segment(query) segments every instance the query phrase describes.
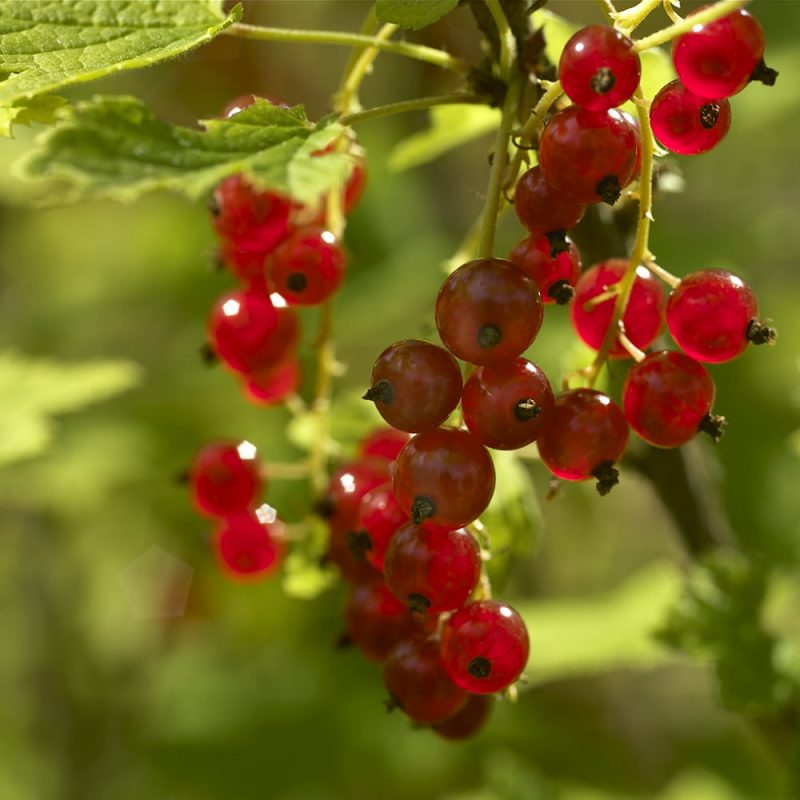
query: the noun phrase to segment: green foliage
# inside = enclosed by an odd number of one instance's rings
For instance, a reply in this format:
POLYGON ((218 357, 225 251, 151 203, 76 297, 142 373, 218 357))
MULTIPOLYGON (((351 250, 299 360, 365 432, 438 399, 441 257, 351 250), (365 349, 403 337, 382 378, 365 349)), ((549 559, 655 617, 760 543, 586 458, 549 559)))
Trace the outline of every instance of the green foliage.
POLYGON ((37 96, 72 84, 96 79, 120 71, 148 66, 179 55, 210 40, 241 17, 241 7, 237 5, 226 17, 222 11, 222 0, 139 0, 132 2, 101 0, 1 0, 0 10, 0 72, 5 78, 0 85, 0 135, 10 135, 12 123, 53 122, 53 108, 61 102, 58 98, 41 98, 37 96))
POLYGON ((432 24, 455 8, 459 0, 376 0, 375 8, 377 17, 381 22, 394 23, 402 27, 418 30, 432 24))
POLYGON ((140 378, 140 368, 131 362, 116 360, 69 364, 42 359, 30 359, 11 351, 0 352, 0 408, 4 409, 0 421, 0 466, 43 452, 54 435, 54 416, 79 410, 88 405, 111 397, 136 385, 140 378))
POLYGON ((29 178, 56 177, 68 180, 77 194, 99 194, 128 202, 156 189, 171 189, 196 200, 211 190, 224 177, 242 171, 254 177, 259 185, 284 192, 304 203, 315 204, 324 192, 344 182, 351 167, 351 159, 343 154, 313 155, 331 143, 343 129, 329 120, 314 127, 308 120, 302 107, 282 108, 261 100, 230 118, 204 121, 204 131, 171 125, 156 118, 143 102, 131 97, 97 97, 66 111, 61 122, 41 136, 37 146, 23 164, 22 173, 29 178))

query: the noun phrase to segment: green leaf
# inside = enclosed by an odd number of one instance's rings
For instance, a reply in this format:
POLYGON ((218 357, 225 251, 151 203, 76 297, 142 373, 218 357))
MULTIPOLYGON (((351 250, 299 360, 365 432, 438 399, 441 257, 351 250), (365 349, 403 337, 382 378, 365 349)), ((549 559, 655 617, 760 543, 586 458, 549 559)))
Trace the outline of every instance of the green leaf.
POLYGON ((409 137, 395 146, 388 159, 388 165, 391 170, 400 171, 426 163, 454 148, 496 129, 500 119, 500 110, 480 105, 458 104, 435 107, 430 110, 430 127, 409 137))
POLYGON ((674 660, 668 650, 653 637, 653 633, 680 590, 680 574, 672 563, 660 562, 646 566, 606 595, 577 599, 543 601, 517 606, 530 632, 532 656, 527 675, 529 682, 534 684, 586 674, 593 674, 620 668, 648 669, 674 660))
POLYGON ((96 79, 123 70, 145 67, 179 55, 210 40, 241 17, 241 6, 237 5, 226 17, 222 11, 222 0, 138 0, 132 3, 121 0, 0 0, 0 75, 6 76, 0 85, 0 135, 10 135, 12 123, 48 122, 52 119, 42 115, 42 105, 37 96, 72 84, 96 79))
POLYGON ((87 405, 113 396, 137 384, 140 378, 140 368, 133 363, 126 361, 101 361, 70 364, 44 360, 32 360, 13 352, 6 352, 0 354, 0 465, 38 454, 46 448, 54 433, 54 415, 78 410, 87 405))
POLYGON ((542 9, 535 12, 532 16, 532 23, 535 28, 543 28, 546 44, 545 53, 550 62, 555 65, 559 63, 561 52, 569 39, 581 26, 572 23, 548 10, 542 9))
POLYGON ((377 0, 375 9, 378 20, 387 23, 394 23, 402 27, 418 30, 432 24, 447 14, 457 6, 459 0, 377 0))
POLYGON ((261 187, 279 190, 306 204, 315 203, 324 192, 344 182, 352 166, 351 157, 334 152, 315 157, 343 130, 337 123, 312 126, 302 107, 282 108, 261 100, 230 118, 205 121, 203 130, 171 125, 156 118, 140 100, 130 97, 98 97, 65 110, 63 120, 40 136, 36 148, 24 159, 20 170, 28 178, 56 177, 66 179, 74 188, 73 194, 100 194, 127 202, 156 189, 171 189, 196 200, 212 189, 222 178, 240 171, 252 176, 261 187))

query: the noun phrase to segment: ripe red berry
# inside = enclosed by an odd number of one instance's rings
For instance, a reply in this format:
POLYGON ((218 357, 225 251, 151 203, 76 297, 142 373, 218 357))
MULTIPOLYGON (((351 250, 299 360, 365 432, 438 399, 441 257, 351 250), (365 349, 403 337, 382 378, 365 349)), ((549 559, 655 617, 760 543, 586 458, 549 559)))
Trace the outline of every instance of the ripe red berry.
POLYGON ((579 30, 569 39, 561 54, 558 71, 563 90, 575 104, 593 111, 605 111, 628 101, 638 86, 641 73, 640 60, 632 40, 608 26, 592 25, 579 30))
POLYGON ((282 403, 291 395, 299 390, 302 378, 301 366, 295 357, 290 358, 274 367, 246 376, 242 384, 246 398, 254 404, 268 406, 282 403))
POLYGON ((371 490, 385 483, 390 478, 388 462, 382 459, 372 458, 364 458, 344 465, 335 471, 331 478, 325 495, 318 503, 318 511, 328 522, 331 527, 346 532, 354 530, 361 500, 371 490))
POLYGON ((475 364, 486 364, 520 355, 532 342, 541 327, 543 312, 543 304, 538 288, 528 275, 509 261, 496 258, 482 258, 468 262, 457 269, 447 278, 439 292, 436 303, 436 324, 443 343, 457 357, 475 364))
POLYGON ((760 23, 745 10, 739 9, 726 16, 705 24, 696 25, 687 33, 677 38, 673 46, 673 61, 679 78, 688 89, 701 97, 715 99, 729 97, 744 89, 763 57, 764 49, 764 37, 760 23))
POLYGON ((343 281, 346 263, 345 255, 333 234, 320 228, 306 228, 297 231, 274 250, 267 259, 266 266, 272 284, 289 305, 307 306, 320 304, 330 298, 343 281))
POLYGON ((436 429, 418 434, 409 441, 396 460, 393 478, 394 492, 400 505, 416 524, 423 524, 427 527, 453 529, 462 527, 473 521, 486 509, 494 491, 495 473, 492 460, 485 448, 469 432, 452 429, 436 429))
MULTIPOLYGON (((605 294, 617 287, 629 263, 624 259, 609 259, 595 265, 584 272, 576 284, 574 298, 570 306, 570 315, 573 326, 579 337, 591 348, 599 351, 611 321, 617 296, 616 293, 601 302, 593 302, 594 298, 605 294)), ((665 297, 662 285, 649 270, 642 266, 637 268, 633 286, 623 318, 626 337, 638 348, 643 350, 650 346, 662 329, 665 297)), ((628 353, 617 338, 608 354, 613 358, 627 357, 628 353)))
POLYGON ((276 570, 280 562, 282 550, 279 537, 282 527, 280 523, 262 523, 251 513, 239 513, 224 520, 217 533, 215 541, 215 549, 220 566, 232 577, 241 580, 266 578, 276 570))
POLYGON ((446 350, 428 342, 417 340, 405 340, 394 343, 382 352, 376 361, 372 371, 371 386, 363 398, 372 401, 381 415, 392 427, 409 432, 416 432, 437 427, 445 420, 458 404, 462 387, 462 376, 457 362, 446 350))
POLYGON ((344 610, 345 628, 350 639, 364 654, 368 659, 375 661, 383 661, 396 643, 413 634, 415 626, 406 606, 397 599, 381 581, 375 581, 353 588, 347 599, 344 610))
POLYGON ((553 393, 549 382, 543 371, 534 363, 522 358, 479 367, 471 374, 464 387, 462 401, 464 421, 470 432, 485 446, 497 449, 508 450, 520 448, 536 440, 549 425, 554 403, 553 393))
POLYGON ((453 530, 429 529, 406 523, 398 529, 391 542, 384 561, 384 571, 387 585, 397 598, 407 603, 410 610, 419 613, 436 614, 461 607, 468 599, 478 582, 481 566, 480 548, 472 535, 464 528, 453 530))
POLYGON ((606 494, 618 481, 618 472, 612 465, 623 455, 628 439, 628 426, 622 410, 606 395, 596 390, 581 388, 564 392, 556 397, 554 411, 549 425, 537 442, 540 457, 551 472, 560 478, 572 481, 580 481, 594 477, 598 480, 597 488, 600 494, 606 494))
POLYGON ((189 471, 194 503, 197 509, 205 515, 223 517, 252 508, 263 486, 259 473, 259 463, 254 445, 244 441, 239 443, 217 442, 206 445, 195 455, 189 471))
POLYGON ((524 173, 517 183, 514 200, 516 213, 521 223, 535 236, 556 233, 562 234, 576 225, 583 216, 586 206, 575 201, 565 194, 553 188, 545 179, 540 166, 535 166, 524 173))
POLYGON ((360 554, 352 549, 352 529, 339 526, 329 526, 329 538, 327 556, 327 560, 336 566, 343 580, 355 585, 374 582, 382 577, 380 571, 360 554))
POLYGON ((455 684, 473 694, 489 694, 506 688, 519 678, 527 663, 529 652, 529 641, 526 626, 517 612, 509 606, 495 600, 481 600, 465 606, 453 614, 444 624, 441 635, 441 655, 445 670, 455 684))
POLYGON ((509 260, 529 275, 539 287, 543 302, 547 304, 555 303, 566 304, 571 300, 574 294, 574 286, 580 275, 581 264, 579 250, 567 236, 564 241, 567 248, 553 257, 550 240, 545 236, 529 236, 519 242, 509 255, 509 260))
POLYGON ((709 100, 692 93, 678 81, 672 81, 664 86, 653 99, 650 109, 650 119, 654 135, 660 144, 673 152, 684 155, 695 155, 711 151, 726 135, 731 125, 731 109, 727 99, 709 100))
POLYGON ((446 673, 440 656, 438 640, 432 637, 415 636, 401 641, 391 651, 385 663, 383 673, 384 683, 390 695, 392 705, 401 708, 407 716, 416 722, 431 724, 440 723, 452 716, 464 706, 467 700, 467 694, 453 683, 446 673))
POLYGON ((359 553, 378 569, 382 569, 385 554, 396 531, 408 520, 408 516, 395 499, 391 484, 388 482, 369 491, 361 500, 354 529, 349 538, 351 549, 358 558, 359 553))
POLYGON ((623 405, 626 419, 637 434, 648 443, 660 447, 677 447, 689 441, 703 427, 717 440, 721 435, 725 419, 718 417, 710 417, 709 413, 713 403, 715 392, 713 380, 703 365, 686 355, 676 351, 657 351, 631 367, 623 387, 623 405))
POLYGON ((360 441, 358 449, 360 455, 365 457, 370 456, 385 459, 390 462, 395 460, 404 446, 411 438, 409 434, 405 432, 386 427, 381 427, 373 430, 360 441))
POLYGON ((773 342, 776 335, 774 329, 758 321, 758 303, 752 289, 737 276, 723 270, 704 270, 693 273, 682 279, 669 298, 666 311, 667 325, 676 343, 691 357, 701 362, 718 363, 729 361, 742 353, 750 342, 761 344, 773 342))
POLYGON ((595 112, 575 106, 570 106, 554 115, 542 133, 539 152, 540 165, 546 182, 580 203, 605 202, 614 205, 622 190, 635 176, 634 170, 639 146, 637 129, 617 109, 595 112))
POLYGON ((465 705, 451 717, 443 722, 432 726, 433 730, 439 735, 446 739, 453 740, 461 740, 469 738, 477 733, 486 722, 491 712, 493 700, 485 695, 470 695, 465 705))
POLYGON ((299 337, 299 321, 292 310, 276 308, 266 294, 253 290, 234 290, 222 296, 213 307, 208 320, 208 329, 212 347, 222 361, 236 372, 253 373, 282 361, 286 354, 296 347, 299 337))

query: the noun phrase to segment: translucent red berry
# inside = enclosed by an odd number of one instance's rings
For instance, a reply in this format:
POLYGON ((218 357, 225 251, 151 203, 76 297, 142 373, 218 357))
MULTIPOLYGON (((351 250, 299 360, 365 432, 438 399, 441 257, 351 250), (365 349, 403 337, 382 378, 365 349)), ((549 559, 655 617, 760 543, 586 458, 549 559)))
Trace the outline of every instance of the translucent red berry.
POLYGON ((396 459, 402 449, 411 437, 408 433, 391 428, 381 427, 373 430, 362 439, 359 444, 359 453, 363 456, 371 456, 392 461, 396 459))
POLYGON ((576 226, 585 212, 585 205, 577 202, 567 195, 553 188, 545 179, 540 166, 535 166, 524 173, 517 183, 514 196, 515 210, 520 221, 535 237, 551 233, 562 233, 576 226))
POLYGON ((245 395, 253 404, 268 406, 282 403, 290 396, 299 390, 302 378, 302 373, 300 364, 296 358, 291 357, 274 367, 245 376, 243 386, 245 395))
POLYGON ((465 705, 451 717, 443 722, 432 726, 433 730, 439 735, 446 739, 455 740, 463 740, 475 735, 485 724, 491 712, 493 699, 485 695, 470 695, 465 705))
POLYGON ((519 242, 509 255, 509 260, 527 273, 538 284, 544 304, 554 303, 565 304, 571 300, 574 294, 574 287, 580 275, 581 264, 579 250, 567 236, 564 240, 565 248, 553 256, 551 241, 547 236, 529 236, 519 242))
POLYGON ((384 661, 392 647, 404 638, 413 634, 415 626, 407 607, 397 599, 380 580, 353 588, 347 599, 344 610, 345 628, 350 639, 364 654, 368 659, 375 661, 384 661))
POLYGON ((558 190, 581 203, 605 202, 611 204, 617 202, 622 190, 635 176, 634 170, 639 147, 637 129, 616 109, 594 112, 575 106, 570 106, 554 115, 542 133, 539 152, 540 164, 545 180, 558 190))
POLYGON ((328 231, 317 228, 303 228, 282 242, 267 259, 266 265, 271 284, 289 305, 307 306, 320 304, 330 298, 339 287, 344 277, 346 261, 344 252, 338 244, 335 236, 328 231))
POLYGON ((707 152, 715 147, 727 135, 731 122, 731 111, 729 102, 725 99, 709 100, 692 93, 678 81, 672 81, 663 87, 653 99, 650 109, 650 119, 654 135, 660 144, 667 149, 682 155, 695 155, 707 152))
POLYGON ((760 23, 745 10, 739 9, 728 15, 708 23, 696 25, 687 33, 677 38, 673 46, 673 61, 679 78, 690 91, 704 98, 726 98, 738 93, 747 85, 764 55, 764 37, 760 23))
POLYGON ((457 362, 446 350, 431 343, 419 340, 404 340, 393 344, 380 354, 372 370, 371 385, 364 398, 373 402, 384 420, 397 429, 409 432, 416 432, 437 427, 445 420, 458 404, 462 387, 462 376, 457 362))
POLYGON ((364 458, 344 465, 335 471, 329 482, 325 496, 318 503, 318 511, 328 522, 330 526, 346 532, 354 529, 361 500, 371 490, 385 483, 390 479, 388 462, 383 459, 373 458, 364 458))
POLYGON ((592 389, 580 388, 564 392, 556 397, 554 411, 549 425, 537 442, 540 457, 549 470, 559 478, 574 481, 596 478, 598 491, 605 495, 618 481, 618 474, 613 465, 623 455, 628 439, 628 426, 622 410, 607 395, 592 389))
POLYGON ((418 434, 409 441, 396 460, 393 478, 393 488, 398 501, 403 509, 416 524, 451 529, 463 527, 473 521, 486 509, 494 491, 495 475, 493 463, 486 449, 468 431, 449 429, 438 429, 418 434))
POLYGON ((486 364, 520 355, 531 343, 540 329, 543 315, 543 304, 538 288, 531 278, 511 262, 496 258, 481 258, 462 265, 449 276, 439 291, 436 303, 436 324, 443 343, 457 357, 475 364, 486 364))
POLYGON ((329 538, 327 556, 327 560, 334 564, 343 580, 355 585, 374 582, 382 577, 381 572, 360 553, 352 548, 352 529, 339 526, 329 526, 329 538))
POLYGON ((210 516, 225 517, 250 508, 254 505, 263 486, 259 473, 259 463, 254 445, 244 441, 239 443, 217 442, 206 445, 194 457, 189 473, 194 503, 200 512, 210 516))
POLYGON ((481 566, 480 549, 474 537, 465 529, 448 530, 428 529, 407 523, 400 527, 392 539, 384 561, 384 572, 388 586, 398 599, 404 601, 413 612, 435 614, 461 607, 468 599, 478 582, 481 566))
POLYGON ((631 367, 623 387, 623 405, 626 419, 637 434, 647 442, 659 447, 677 447, 689 441, 703 427, 717 440, 721 435, 725 420, 720 417, 711 417, 709 413, 713 404, 715 392, 713 380, 703 365, 686 355, 676 351, 660 351, 649 354, 645 359, 631 367))
POLYGON ((393 493, 391 484, 388 482, 369 491, 361 500, 353 532, 349 536, 351 548, 356 555, 360 554, 380 570, 383 566, 384 556, 395 533, 408 519, 408 515, 398 503, 393 493))
POLYGON ((604 111, 627 102, 632 96, 639 84, 641 69, 640 60, 632 40, 608 26, 594 25, 579 30, 569 39, 561 54, 558 71, 563 90, 575 104, 593 111, 604 111))
POLYGON ((240 580, 265 578, 276 570, 280 562, 282 549, 279 538, 282 526, 278 522, 269 524, 260 522, 254 515, 247 513, 239 513, 224 520, 217 533, 215 543, 217 557, 221 566, 230 576, 240 580))
POLYGON ((462 398, 462 407, 465 424, 474 437, 487 447, 505 450, 520 448, 536 440, 549 425, 554 403, 553 393, 546 375, 537 365, 523 358, 519 358, 479 367, 470 376, 465 385, 462 398))
POLYGON ((444 624, 441 634, 441 657, 447 673, 455 684, 474 694, 487 694, 499 691, 514 683, 521 675, 527 663, 529 652, 529 641, 526 627, 521 617, 512 607, 495 600, 482 600, 465 606, 453 614, 444 624))
MULTIPOLYGON (((579 337, 591 348, 599 350, 610 324, 617 297, 616 291, 629 263, 623 259, 610 259, 593 266, 582 274, 575 287, 575 295, 570 306, 570 315, 573 326, 579 337)), ((636 347, 643 350, 650 346, 662 329, 666 299, 662 285, 649 270, 641 266, 637 268, 632 290, 623 317, 625 335, 636 347)), ((617 338, 610 351, 610 357, 627 357, 628 353, 617 338)))
POLYGON ((383 676, 385 685, 390 695, 392 705, 401 708, 409 718, 417 722, 431 724, 440 723, 452 716, 464 706, 467 700, 467 694, 452 682, 445 670, 440 656, 438 639, 431 637, 417 636, 399 642, 390 652, 384 666, 383 676))

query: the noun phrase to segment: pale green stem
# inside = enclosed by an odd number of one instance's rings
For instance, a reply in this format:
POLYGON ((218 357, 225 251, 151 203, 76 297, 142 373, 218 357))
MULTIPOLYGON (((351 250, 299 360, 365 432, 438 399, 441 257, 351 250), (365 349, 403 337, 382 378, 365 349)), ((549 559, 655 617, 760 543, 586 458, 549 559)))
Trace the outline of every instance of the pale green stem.
POLYGON ((720 0, 722 1, 706 9, 640 40, 635 43, 636 51, 641 52, 653 48, 671 41, 681 35, 688 32, 696 26, 708 23, 725 16, 747 5, 750 0, 720 0))
POLYGON ((343 124, 352 126, 366 121, 414 111, 423 110, 436 106, 458 104, 478 104, 484 102, 479 96, 463 92, 459 92, 446 95, 434 96, 396 102, 348 114, 341 117, 339 121, 343 124))

